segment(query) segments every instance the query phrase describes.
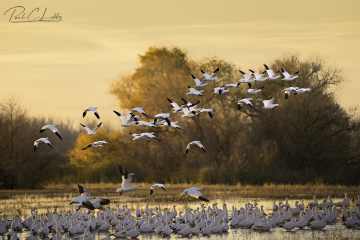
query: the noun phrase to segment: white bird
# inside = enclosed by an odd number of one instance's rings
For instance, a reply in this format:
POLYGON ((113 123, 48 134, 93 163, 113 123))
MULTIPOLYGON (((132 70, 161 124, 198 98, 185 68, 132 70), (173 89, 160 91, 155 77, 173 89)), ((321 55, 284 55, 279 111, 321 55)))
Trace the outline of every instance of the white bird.
POLYGON ((138 112, 146 116, 147 117, 149 116, 143 111, 143 107, 137 107, 130 110, 130 112, 134 112, 132 113, 137 112, 138 112))
POLYGON ((194 87, 203 87, 207 85, 209 84, 205 82, 207 81, 205 80, 201 81, 193 75, 191 74, 192 77, 196 84, 194 87))
POLYGON ((145 133, 138 134, 128 133, 133 136, 134 136, 133 140, 139 140, 148 138, 152 138, 158 140, 158 139, 154 134, 153 136, 154 132, 147 132, 145 133))
POLYGON ((85 147, 80 150, 84 150, 88 148, 105 147, 100 143, 96 142, 92 143, 85 147))
POLYGON ((91 136, 95 135, 98 131, 96 130, 101 126, 102 122, 98 125, 98 126, 93 129, 95 130, 92 130, 86 126, 80 123, 80 125, 84 127, 84 128, 88 133, 86 134, 91 136))
POLYGON ((53 148, 49 140, 48 141, 48 137, 44 138, 40 138, 34 141, 34 152, 36 151, 38 147, 40 142, 43 142, 50 146, 52 148, 53 148))
POLYGON ((238 101, 237 102, 238 106, 238 110, 240 110, 243 104, 244 103, 248 105, 253 108, 254 108, 253 104, 249 101, 254 99, 252 98, 245 98, 243 99, 242 99, 238 101))
POLYGON ((239 82, 242 83, 248 83, 249 88, 251 88, 252 83, 254 82, 255 76, 253 73, 250 77, 247 73, 246 73, 240 70, 238 71, 246 78, 244 79, 240 79, 239 82))
POLYGON ((80 203, 80 204, 84 201, 90 200, 95 198, 94 197, 89 195, 91 194, 90 191, 78 184, 78 189, 80 194, 81 195, 77 197, 69 202, 69 206, 70 205, 74 203, 80 203))
POLYGON ((245 93, 255 94, 261 91, 263 91, 261 90, 265 87, 259 87, 261 88, 253 89, 247 89, 247 92, 245 93))
POLYGON ((344 197, 343 201, 341 201, 335 204, 335 206, 341 206, 341 207, 343 206, 348 207, 350 205, 350 201, 348 197, 348 195, 349 194, 345 193, 345 199, 344 197))
POLYGON ((191 118, 197 115, 198 114, 195 110, 186 108, 183 108, 184 115, 181 116, 184 117, 191 118))
POLYGON ((202 73, 205 77, 206 78, 202 81, 213 81, 219 77, 215 77, 216 75, 219 71, 219 67, 210 75, 202 70, 201 71, 202 73))
POLYGON ((183 107, 179 107, 178 104, 171 100, 172 99, 167 98, 167 99, 171 104, 171 106, 175 113, 183 113, 182 108, 183 110, 183 107))
POLYGON ((150 191, 150 195, 152 195, 155 189, 159 187, 163 189, 165 192, 166 190, 163 184, 161 184, 157 183, 157 184, 152 185, 150 191))
POLYGON ((157 120, 161 119, 166 121, 168 124, 169 125, 171 125, 170 117, 170 113, 161 113, 156 115, 155 114, 154 120, 154 124, 156 124, 157 120))
POLYGON ((226 88, 239 88, 240 82, 236 83, 233 83, 227 84, 221 87, 226 88))
POLYGON ((204 198, 204 195, 200 192, 199 191, 203 190, 207 190, 203 187, 199 188, 195 187, 190 187, 192 188, 185 189, 180 195, 188 194, 189 195, 193 197, 203 201, 210 202, 205 196, 204 198))
POLYGON ((297 78, 298 78, 299 71, 298 71, 291 75, 286 71, 285 70, 281 68, 282 74, 283 72, 284 78, 281 80, 290 81, 291 81, 297 78))
POLYGON ((97 197, 96 199, 92 201, 88 199, 89 200, 84 201, 81 203, 83 207, 85 207, 91 210, 98 209, 102 209, 102 206, 107 205, 111 202, 110 201, 109 199, 105 199, 100 197, 97 197))
POLYGON ((306 92, 311 91, 311 89, 309 88, 301 88, 297 89, 295 94, 305 93, 306 92))
POLYGON ((119 196, 121 196, 123 193, 124 192, 130 191, 136 189, 138 187, 143 187, 140 185, 133 186, 131 185, 132 177, 135 174, 133 173, 127 173, 129 172, 125 169, 120 166, 122 165, 119 165, 119 170, 122 176, 122 188, 118 188, 117 187, 116 192, 119 192, 119 196))
POLYGON ((135 116, 132 112, 126 115, 124 115, 114 110, 113 112, 117 115, 119 116, 123 123, 121 126, 125 127, 129 127, 130 126, 136 122, 139 121, 140 117, 139 116, 135 116))
POLYGON ((264 81, 268 79, 269 79, 269 77, 265 77, 266 73, 266 71, 265 71, 261 74, 260 74, 257 72, 250 69, 248 70, 253 73, 255 75, 255 79, 253 80, 258 81, 264 81))
POLYGON ((58 125, 45 125, 47 126, 43 126, 40 131, 41 134, 43 132, 47 129, 53 131, 62 141, 62 136, 61 138, 59 130, 55 127, 60 126, 58 125))
POLYGON ((100 119, 99 115, 97 111, 97 107, 88 107, 88 108, 84 110, 83 115, 84 118, 89 110, 90 111, 94 112, 94 115, 99 119, 100 119))
POLYGON ((216 87, 215 89, 214 87, 214 92, 212 94, 220 95, 224 93, 231 91, 230 90, 220 87, 216 87))
POLYGON ((201 91, 196 90, 196 89, 189 86, 188 87, 188 88, 190 92, 185 94, 190 95, 205 96, 201 93, 205 91, 203 90, 199 90, 201 91))
POLYGON ((194 141, 190 142, 187 146, 186 150, 186 154, 189 152, 191 145, 195 145, 199 146, 206 154, 206 152, 203 146, 200 142, 201 141, 194 141))
POLYGON ((167 122, 164 122, 162 126, 165 127, 171 127, 176 128, 182 130, 182 128, 177 125, 178 121, 174 122, 171 122, 171 126, 169 126, 167 122))
POLYGON ((359 208, 360 204, 360 193, 358 196, 358 201, 357 199, 356 204, 359 208))
POLYGON ((99 145, 104 144, 111 144, 109 143, 104 140, 100 141, 97 141, 92 144, 101 144, 99 145))
POLYGON ((211 119, 213 116, 213 109, 206 109, 202 108, 199 113, 208 113, 211 119))
POLYGON ((321 229, 325 227, 326 225, 325 219, 325 215, 323 212, 321 215, 321 220, 319 219, 320 217, 320 215, 317 215, 316 218, 317 220, 314 221, 309 224, 309 227, 312 229, 321 229))
POLYGON ((278 71, 274 74, 272 69, 270 68, 265 64, 264 65, 265 67, 269 77, 269 80, 275 80, 280 77, 280 71, 278 71))
POLYGON ((289 97, 291 92, 294 92, 294 94, 297 94, 297 91, 298 87, 290 87, 283 90, 284 92, 285 90, 285 99, 289 99, 287 98, 289 97))
POLYGON ((156 128, 156 127, 153 122, 139 121, 137 121, 136 124, 137 126, 144 127, 151 127, 156 128))
POLYGON ((269 100, 262 100, 262 101, 264 105, 262 108, 267 109, 271 109, 277 106, 279 106, 279 104, 273 104, 274 98, 275 97, 271 97, 269 100))

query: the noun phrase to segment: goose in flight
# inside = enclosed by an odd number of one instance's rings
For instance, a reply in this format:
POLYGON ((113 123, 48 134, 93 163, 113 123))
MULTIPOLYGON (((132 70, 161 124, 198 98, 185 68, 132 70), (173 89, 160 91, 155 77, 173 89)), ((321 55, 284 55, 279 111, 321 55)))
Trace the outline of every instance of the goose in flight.
POLYGON ((151 186, 150 194, 151 196, 156 188, 162 188, 165 192, 166 190, 163 184, 156 183, 158 184, 155 184, 151 186))
POLYGON ((101 144, 99 145, 104 144, 111 144, 109 143, 104 140, 100 141, 97 141, 92 144, 101 144))
POLYGON ((192 197, 196 198, 203 201, 210 202, 201 192, 198 191, 205 190, 207 190, 203 187, 199 188, 195 187, 190 187, 192 188, 185 189, 180 195, 188 194, 189 195, 192 197))
POLYGON ((95 197, 89 195, 91 194, 89 190, 88 190, 82 186, 78 184, 78 189, 80 194, 81 195, 77 197, 69 202, 69 206, 70 205, 74 203, 80 203, 80 204, 84 201, 91 200, 89 199, 94 199, 95 197))
POLYGON ((190 95, 205 96, 201 93, 205 91, 203 90, 201 90, 199 91, 189 86, 188 87, 188 88, 190 92, 185 94, 190 95))
POLYGON ((132 112, 126 115, 124 115, 114 110, 113 112, 117 115, 119 116, 123 123, 123 124, 119 126, 127 127, 131 126, 133 124, 138 121, 139 121, 140 117, 139 116, 135 116, 132 112))
POLYGON ((311 89, 309 88, 299 88, 297 89, 295 94, 306 93, 304 92, 311 91, 311 89))
POLYGON ((105 147, 101 145, 103 144, 97 142, 93 142, 95 143, 92 143, 85 147, 80 150, 84 150, 88 148, 105 147))
POLYGON ((138 134, 128 133, 133 136, 134 136, 133 140, 139 140, 147 138, 152 138, 158 140, 158 138, 152 134, 154 134, 154 132, 146 132, 144 133, 138 134))
POLYGON ((240 82, 236 83, 232 83, 228 84, 225 85, 221 87, 223 88, 239 88, 240 82))
POLYGON ((208 113, 211 119, 212 117, 213 119, 213 109, 205 109, 203 107, 197 115, 201 113, 208 113))
POLYGON ((203 87, 207 85, 209 84, 205 82, 207 81, 205 80, 201 81, 193 75, 191 74, 192 77, 196 84, 194 87, 203 87))
POLYGON ((165 127, 171 127, 176 128, 182 130, 184 130, 177 125, 178 121, 174 122, 171 122, 171 126, 169 126, 167 122, 164 122, 162 126, 165 127))
POLYGON ((183 109, 184 115, 181 116, 183 117, 191 118, 198 114, 196 110, 192 109, 185 108, 183 109))
POLYGON ((254 108, 253 104, 249 101, 254 99, 252 98, 245 98, 243 99, 242 99, 238 101, 237 102, 238 106, 238 110, 240 110, 243 104, 244 103, 248 105, 253 108, 254 108))
POLYGON ((203 146, 200 142, 201 141, 194 141, 190 142, 187 146, 186 150, 186 154, 189 152, 191 145, 197 145, 199 147, 206 153, 206 152, 203 146))
POLYGON ((88 107, 88 108, 84 110, 83 115, 84 118, 89 110, 90 111, 94 112, 94 115, 99 119, 100 119, 99 115, 97 111, 97 107, 88 107))
POLYGON ((48 141, 48 137, 44 138, 40 138, 34 141, 34 152, 36 151, 38 147, 40 142, 43 142, 50 146, 52 148, 53 148, 49 140, 48 141))
POLYGON ((269 80, 275 80, 280 77, 280 71, 278 71, 274 74, 272 69, 270 68, 265 64, 264 65, 265 67, 269 77, 269 80))
POLYGON ((261 90, 265 87, 259 87, 261 88, 253 89, 247 89, 247 92, 245 93, 255 94, 261 91, 263 91, 261 90))
POLYGON ((253 74, 250 76, 246 73, 240 70, 238 71, 245 77, 244 79, 240 79, 239 82, 240 83, 248 83, 249 87, 250 89, 251 87, 251 86, 255 78, 255 75, 253 74))
POLYGON ((88 200, 83 201, 81 204, 82 206, 89 209, 89 210, 102 209, 102 206, 107 205, 111 202, 110 201, 109 199, 105 199, 100 197, 97 197, 96 199, 92 201, 88 199, 88 200))
POLYGON ((177 106, 179 105, 170 99, 168 97, 167 99, 171 104, 171 106, 175 113, 183 113, 182 108, 183 110, 183 106, 181 107, 177 106))
POLYGON ((289 99, 287 98, 289 97, 291 92, 294 92, 294 94, 297 94, 297 91, 298 87, 290 87, 283 90, 284 92, 285 90, 285 99, 289 99))
POLYGON ((216 75, 219 71, 219 67, 210 75, 202 70, 201 71, 205 78, 203 81, 213 81, 219 77, 215 77, 216 75))
POLYGON ((261 75, 259 73, 250 69, 248 70, 253 73, 255 75, 255 79, 253 80, 258 81, 264 81, 268 79, 269 79, 269 77, 265 77, 266 73, 266 69, 261 75))
POLYGON ((53 131, 62 141, 62 138, 59 131, 56 127, 60 125, 47 125, 43 127, 42 127, 40 131, 41 134, 43 132, 47 129, 53 131))
POLYGON ((159 118, 160 119, 164 120, 169 124, 167 125, 171 125, 170 117, 170 113, 162 113, 155 115, 154 120, 154 126, 159 118))
POLYGON ((153 122, 139 121, 137 121, 136 124, 137 126, 144 127, 152 127, 156 128, 156 127, 153 122))
POLYGON ((286 71, 285 70, 281 68, 282 74, 283 72, 284 78, 281 80, 290 81, 291 81, 297 78, 298 78, 299 71, 298 71, 291 75, 286 71))
POLYGON ((277 106, 279 106, 279 104, 273 104, 274 98, 275 97, 272 97, 268 100, 262 100, 262 101, 264 104, 265 105, 261 108, 267 109, 271 109, 277 106))
POLYGON ((149 116, 143 111, 143 107, 137 107, 132 109, 129 111, 133 113, 137 112, 142 114, 147 117, 149 116))
POLYGON ((84 127, 84 128, 87 132, 87 135, 93 136, 94 135, 98 132, 97 129, 101 126, 102 122, 98 125, 98 126, 94 128, 94 130, 89 129, 88 127, 80 123, 80 125, 84 127))
POLYGON ((118 192, 120 197, 123 193, 124 192, 130 191, 135 189, 138 187, 143 187, 140 185, 133 186, 131 185, 132 177, 135 174, 133 173, 127 173, 129 172, 125 169, 120 166, 122 165, 119 165, 119 170, 122 177, 122 186, 123 187, 115 189, 117 194, 118 192))
POLYGON ((214 87, 214 92, 211 94, 215 94, 220 95, 224 93, 231 91, 230 90, 220 87, 216 87, 215 89, 214 87))

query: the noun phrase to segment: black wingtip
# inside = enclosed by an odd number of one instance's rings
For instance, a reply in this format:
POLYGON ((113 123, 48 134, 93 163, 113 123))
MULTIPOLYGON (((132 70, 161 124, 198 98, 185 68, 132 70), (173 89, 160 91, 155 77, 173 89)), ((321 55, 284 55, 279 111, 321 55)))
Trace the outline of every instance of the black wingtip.
POLYGON ((206 73, 201 69, 199 70, 203 73, 206 73))
POLYGON ((83 114, 83 119, 86 115, 87 111, 84 111, 83 114))
POLYGON ((188 86, 189 89, 192 87, 188 86))
POLYGON ((293 74, 299 74, 299 71, 298 71, 293 74))
POLYGON ((171 99, 167 98, 167 99, 170 103, 174 103, 173 102, 171 99))
POLYGON ((268 70, 271 69, 265 64, 264 63, 264 67, 268 70))
POLYGON ((186 156, 188 154, 189 150, 190 149, 186 149, 186 156))
POLYGON ((94 115, 99 119, 100 119, 99 114, 96 112, 94 112, 94 115))
POLYGON ((39 133, 41 133, 45 131, 46 130, 41 129, 39 133))
POLYGON ((102 123, 101 121, 101 123, 96 127, 100 127, 102 123))
POLYGON ((53 148, 51 144, 47 143, 47 145, 51 147, 52 148, 53 148))
POLYGON ((281 68, 281 70, 284 74, 285 70, 281 68))
POLYGON ((150 195, 152 195, 154 191, 152 188, 150 191, 150 195))
POLYGON ((215 69, 213 73, 217 73, 219 70, 219 66, 216 70, 215 69))
POLYGON ((285 93, 285 99, 288 99, 289 96, 288 93, 285 93))
POLYGON ((252 84, 250 83, 248 83, 249 88, 251 88, 252 84))
POLYGON ((202 150, 206 153, 205 149, 203 147, 202 150))
POLYGON ((250 72, 254 73, 256 72, 250 69, 249 70, 250 72))
POLYGON ((195 76, 191 74, 192 78, 195 79, 197 78, 195 76))
POLYGON ((58 132, 55 132, 55 133, 62 141, 62 138, 58 132))
POLYGON ((122 115, 118 112, 114 110, 113 111, 116 115, 120 116, 122 115))
POLYGON ((239 111, 241 108, 241 104, 239 102, 237 108, 239 111))
POLYGON ((36 151, 37 147, 35 145, 34 148, 34 153, 36 151))
POLYGON ((203 196, 199 196, 199 200, 206 201, 206 202, 210 202, 208 199, 203 196))

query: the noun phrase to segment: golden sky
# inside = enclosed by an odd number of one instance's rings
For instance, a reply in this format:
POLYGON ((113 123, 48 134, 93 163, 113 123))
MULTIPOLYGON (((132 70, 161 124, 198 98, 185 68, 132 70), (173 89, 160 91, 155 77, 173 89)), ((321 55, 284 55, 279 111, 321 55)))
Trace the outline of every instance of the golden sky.
MULTIPOLYGON (((0 19, 0 97, 5 98, 11 95, 19 96, 22 104, 26 106, 31 115, 49 117, 57 119, 71 119, 76 124, 94 120, 95 117, 83 120, 81 111, 90 106, 97 107, 104 126, 117 126, 121 122, 112 111, 119 110, 115 98, 108 93, 111 81, 122 73, 132 73, 138 65, 138 54, 143 54, 151 45, 166 46, 177 46, 188 51, 192 59, 199 59, 204 56, 216 56, 230 61, 245 70, 250 68, 256 69, 287 52, 300 53, 303 58, 318 55, 326 59, 329 64, 342 68, 348 80, 337 93, 338 100, 346 109, 360 104, 359 90, 360 82, 357 78, 360 64, 360 16, 358 12, 360 1, 316 0, 295 1, 289 0, 254 0, 250 1, 230 0, 226 1, 198 0, 167 1, 163 0, 116 0, 108 1, 79 0, 75 1, 61 0, 56 1, 2 1, 0 19), (35 22, 13 23, 15 12, 10 21, 12 10, 4 14, 9 9, 16 6, 25 7, 25 17, 37 8, 30 17, 41 16, 46 8, 45 17, 58 16, 59 22, 35 22)), ((159 108, 159 112, 167 111, 159 108)))

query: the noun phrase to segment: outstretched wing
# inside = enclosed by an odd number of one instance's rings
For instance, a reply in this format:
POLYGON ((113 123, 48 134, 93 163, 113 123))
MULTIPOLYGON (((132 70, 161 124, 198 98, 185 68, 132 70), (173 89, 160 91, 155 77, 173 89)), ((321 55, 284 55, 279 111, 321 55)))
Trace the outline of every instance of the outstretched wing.
POLYGON ((80 195, 82 195, 88 197, 90 196, 90 191, 78 184, 78 187, 80 195))
POLYGON ((113 112, 117 115, 119 116, 123 123, 124 124, 128 123, 127 122, 127 120, 126 116, 114 110, 113 112))
POLYGON ((214 71, 210 76, 210 78, 216 77, 215 76, 219 71, 219 67, 215 70, 214 71))
POLYGON ((84 125, 80 123, 81 126, 84 127, 85 130, 89 133, 93 132, 90 130, 92 129, 90 129, 84 125))
POLYGON ((102 122, 93 130, 95 131, 101 126, 102 122))

